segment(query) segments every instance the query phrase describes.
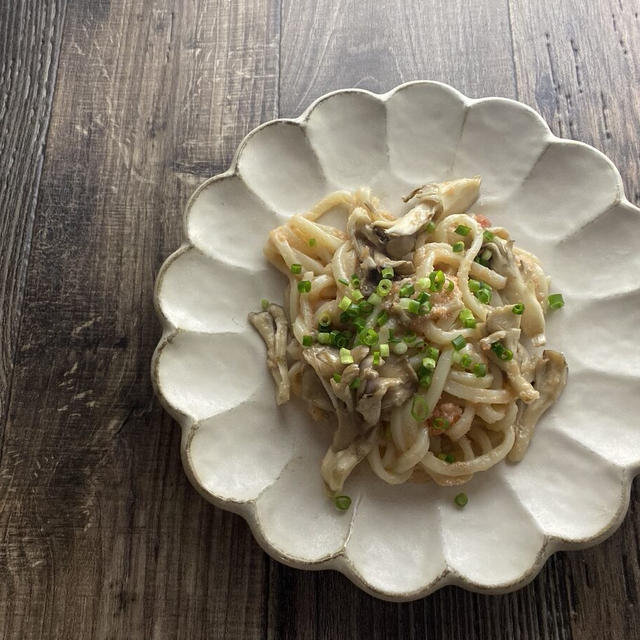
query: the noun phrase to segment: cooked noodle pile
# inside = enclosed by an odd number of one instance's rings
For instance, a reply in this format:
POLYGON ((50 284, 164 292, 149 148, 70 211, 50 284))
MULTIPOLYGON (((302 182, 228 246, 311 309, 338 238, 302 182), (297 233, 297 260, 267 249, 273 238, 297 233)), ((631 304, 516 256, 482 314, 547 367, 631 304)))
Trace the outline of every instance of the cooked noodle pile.
POLYGON ((264 311, 250 314, 250 320, 266 341, 268 364, 276 382, 278 404, 288 401, 291 391, 305 400, 314 418, 329 417, 336 424, 333 440, 320 468, 329 491, 339 493, 354 467, 365 458, 376 475, 391 484, 432 479, 440 485, 459 485, 507 457, 515 461, 523 458, 540 415, 557 399, 566 382, 566 362, 560 353, 539 348, 545 344, 545 310, 562 306, 562 296, 548 293, 549 282, 535 256, 515 246, 506 229, 492 226, 487 218, 468 212, 479 194, 479 177, 421 186, 405 197, 405 213, 397 218, 385 211, 368 189, 333 192, 307 213, 297 215, 270 233, 264 254, 289 280, 285 307, 263 302, 264 311), (346 232, 318 221, 330 210, 342 210, 347 215, 346 232))

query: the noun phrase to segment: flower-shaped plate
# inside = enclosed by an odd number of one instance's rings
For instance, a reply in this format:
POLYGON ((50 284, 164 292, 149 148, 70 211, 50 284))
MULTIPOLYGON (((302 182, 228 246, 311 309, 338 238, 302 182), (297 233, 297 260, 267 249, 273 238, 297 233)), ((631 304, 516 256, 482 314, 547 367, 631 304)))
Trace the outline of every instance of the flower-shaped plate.
POLYGON ((449 583, 482 592, 501 593, 530 582, 553 551, 592 545, 613 532, 627 512, 631 481, 640 464, 640 370, 635 333, 640 321, 640 211, 626 200, 618 171, 604 155, 586 144, 556 138, 539 115, 521 103, 501 98, 469 99, 447 85, 415 81, 381 95, 359 90, 336 91, 319 99, 298 119, 269 121, 246 136, 227 171, 208 180, 190 197, 185 216, 186 243, 164 263, 156 282, 155 303, 165 329, 152 361, 152 379, 161 401, 182 427, 182 458, 188 478, 208 501, 244 516, 261 546, 275 559, 302 569, 336 569, 374 596, 397 601, 420 598, 449 583), (260 299, 282 300, 284 283, 261 255, 268 231, 294 213, 303 212, 330 191, 369 185, 390 211, 398 211, 402 196, 418 184, 481 174, 481 196, 473 210, 508 228, 519 245, 537 254, 567 305, 548 318, 548 345, 565 353, 570 367, 569 384, 557 404, 542 418, 525 459, 517 464, 503 463, 474 477, 465 489, 470 501, 463 510, 453 504, 456 489, 426 484, 386 485, 362 465, 347 482, 352 508, 339 513, 324 493, 318 465, 331 439, 331 428, 313 422, 296 399, 278 409, 262 341, 247 322, 247 313, 258 308, 260 299))

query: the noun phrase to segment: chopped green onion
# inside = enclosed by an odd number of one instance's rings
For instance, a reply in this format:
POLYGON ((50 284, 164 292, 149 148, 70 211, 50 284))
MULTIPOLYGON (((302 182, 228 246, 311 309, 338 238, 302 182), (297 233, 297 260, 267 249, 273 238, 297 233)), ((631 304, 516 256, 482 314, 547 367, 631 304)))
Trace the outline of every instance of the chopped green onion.
POLYGON ((332 339, 332 344, 339 348, 345 348, 349 342, 350 338, 350 334, 346 332, 331 331, 331 335, 332 339))
POLYGON ((491 300, 492 294, 490 289, 482 288, 476 294, 477 299, 481 302, 485 304, 489 304, 491 300))
POLYGON ((419 314, 421 305, 420 304, 417 300, 410 299, 409 302, 408 307, 408 311, 411 313, 415 314, 419 314))
POLYGON ((302 293, 306 293, 310 292, 311 288, 311 282, 306 280, 302 280, 298 282, 297 287, 299 292, 302 293))
POLYGON ((388 295, 391 290, 392 286, 391 280, 384 278, 377 284, 376 292, 380 297, 384 297, 388 295))
POLYGON ((520 303, 513 305, 512 310, 513 313, 517 315, 522 315, 522 314, 524 310, 524 304, 520 303))
POLYGON ((430 282, 429 278, 421 278, 417 280, 416 285, 420 290, 425 290, 430 287, 430 282))
POLYGON ((383 358, 389 357, 389 343, 379 344, 380 349, 380 353, 383 358))
POLYGON ((429 408, 425 398, 421 395, 416 394, 413 399, 412 404, 411 411, 411 415, 416 422, 421 422, 425 420, 428 416, 429 412, 429 408))
POLYGON ((378 326, 382 326, 387 323, 388 319, 388 314, 386 310, 384 310, 378 314, 376 318, 376 323, 378 326))
POLYGON ((439 291, 442 289, 445 279, 444 273, 440 270, 432 271, 429 275, 430 283, 429 287, 431 291, 439 291))
POLYGON ((483 233, 483 237, 485 241, 489 242, 493 240, 495 238, 495 234, 489 230, 485 230, 483 233))
POLYGON ((416 338, 416 333, 413 331, 407 331, 403 336, 403 340, 409 344, 414 342, 416 338))
POLYGON ((456 242, 452 245, 452 251, 457 253, 459 252, 463 252, 465 248, 464 242, 460 241, 456 242))
POLYGON ((478 280, 470 279, 469 279, 468 283, 469 289, 472 293, 476 293, 480 290, 481 286, 481 284, 478 280))
POLYGON ((464 355, 457 351, 455 351, 452 355, 452 362, 455 364, 461 364, 462 355, 464 355))
POLYGON ((351 306, 352 302, 350 298, 346 296, 344 296, 338 305, 339 309, 343 311, 345 311, 351 306))
POLYGON ((334 373, 332 377, 332 378, 336 383, 340 383, 342 378, 340 374, 336 373, 334 373))
POLYGON ((483 264, 488 263, 491 259, 493 254, 492 253, 490 249, 485 249, 482 253, 480 257, 481 260, 483 264))
POLYGON ((331 334, 327 332, 319 332, 317 336, 317 341, 321 344, 326 345, 331 344, 331 334))
POLYGON ((361 383, 361 379, 358 377, 357 377, 353 379, 349 386, 352 389, 358 389, 361 383))
POLYGON ((436 225, 435 223, 431 221, 426 225, 425 230, 428 233, 433 233, 436 227, 436 225))
POLYGON ((335 496, 334 501, 335 505, 338 510, 344 511, 348 510, 351 504, 351 498, 345 495, 335 496))
POLYGON ((419 377, 419 383, 421 387, 427 388, 430 386, 433 376, 431 375, 433 374, 425 373, 419 377))
POLYGON ((464 307, 460 312, 458 317, 464 328, 476 328, 476 321, 471 310, 464 307))
POLYGON ((437 457, 441 460, 449 464, 453 463, 455 461, 455 457, 451 454, 440 453, 437 457))
POLYGON ((444 430, 448 429, 451 425, 450 421, 444 417, 435 417, 432 421, 433 427, 439 430, 444 430))
POLYGON ((269 306, 269 300, 268 300, 264 298, 262 299, 261 300, 261 307, 263 311, 266 311, 269 306))
POLYGON ((464 507, 468 502, 468 498, 466 494, 464 493, 460 493, 455 496, 454 501, 456 505, 460 507, 464 507))
POLYGON ((340 360, 342 364, 351 364, 354 362, 353 357, 350 350, 343 347, 344 348, 340 348, 340 360))
POLYGON ((460 364, 465 368, 469 368, 472 363, 472 358, 467 354, 463 354, 460 360, 460 364))
POLYGON ((436 362, 434 358, 426 357, 422 359, 422 367, 430 371, 434 370, 436 366, 436 362))
POLYGON ((438 358, 440 353, 439 349, 435 347, 431 346, 429 346, 426 351, 426 353, 427 357, 432 358, 432 359, 437 361, 438 358))
POLYGON ((356 274, 351 275, 351 284, 353 288, 358 289, 360 288, 360 280, 356 274))
POLYGON ((462 236, 467 236, 471 230, 469 226, 463 225, 458 225, 455 230, 455 233, 462 236))
POLYGON ((412 300, 408 298, 400 298, 398 304, 402 309, 407 310, 408 310, 409 306, 409 305, 412 300))
POLYGON ((562 294, 555 293, 548 296, 548 303, 550 308, 555 310, 560 308, 564 306, 564 300, 562 294))
POLYGON ((402 286, 399 291, 399 297, 403 298, 408 297, 410 297, 415 291, 413 284, 409 283, 402 286))
POLYGON ((352 318, 356 318, 361 313, 360 308, 360 304, 351 303, 346 312, 345 312, 348 317, 352 318))
POLYGON ((302 339, 302 345, 306 347, 308 347, 312 346, 313 342, 313 336, 309 335, 304 335, 302 339))
POLYGON ((430 301, 430 295, 423 291, 415 298, 420 304, 425 303, 430 301))
POLYGON ((507 361, 511 360, 513 358, 513 354, 511 350, 507 349, 501 342, 496 342, 491 345, 491 349, 500 360, 507 361))
POLYGON ((382 279, 383 278, 387 278, 389 279, 394 277, 394 271, 393 267, 384 267, 381 272, 382 279))
POLYGON ((474 365, 473 370, 475 377, 483 377, 485 376, 487 372, 486 365, 483 363, 478 363, 474 365))
POLYGON ((408 349, 408 347, 406 343, 402 341, 400 341, 393 344, 393 352, 398 355, 402 355, 406 353, 408 349))
POLYGON ((365 328, 366 324, 366 320, 360 317, 352 320, 353 325, 356 327, 358 331, 361 331, 365 328))
POLYGON ((448 279, 447 278, 446 291, 450 292, 454 290, 454 284, 452 280, 448 279))
POLYGON ((465 337, 461 335, 457 335, 452 341, 451 339, 451 343, 456 351, 458 351, 464 347, 467 343, 465 337))
POLYGON ((361 315, 367 315, 373 311, 373 305, 367 301, 366 300, 362 300, 357 305, 358 309, 358 313, 361 315))
POLYGON ((290 267, 290 271, 294 274, 300 274, 302 271, 302 265, 297 263, 293 263, 290 267))
POLYGON ((363 299, 364 297, 362 293, 357 289, 352 292, 351 296, 354 301, 359 301, 363 299))
POLYGON ((315 246, 317 242, 315 238, 310 238, 308 241, 308 245, 311 247, 313 247, 315 246))
POLYGON ((346 279, 342 278, 339 278, 338 281, 339 282, 344 285, 347 286, 349 285, 349 283, 346 279))
POLYGON ((367 301, 371 304, 375 306, 381 303, 381 299, 379 295, 378 294, 374 292, 368 297, 367 301))
POLYGON ((360 339, 362 343, 368 346, 374 345, 378 340, 378 335, 375 330, 371 329, 367 329, 359 334, 360 339))
POLYGON ((378 366, 380 363, 380 352, 378 351, 374 351, 373 356, 373 364, 374 366, 378 366))

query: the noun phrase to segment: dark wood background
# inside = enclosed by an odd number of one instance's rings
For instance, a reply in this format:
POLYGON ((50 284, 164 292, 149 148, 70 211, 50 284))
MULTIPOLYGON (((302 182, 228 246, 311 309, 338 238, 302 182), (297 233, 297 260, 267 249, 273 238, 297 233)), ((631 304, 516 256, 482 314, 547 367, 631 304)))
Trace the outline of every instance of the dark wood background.
POLYGON ((513 594, 491 597, 449 588, 411 604, 388 604, 363 594, 337 573, 304 573, 273 562, 258 547, 242 519, 206 504, 187 483, 179 459, 179 429, 152 398, 148 363, 161 330, 152 307, 152 285, 160 264, 181 241, 181 214, 189 194, 203 179, 226 168, 237 144, 256 124, 278 116, 295 116, 316 97, 332 89, 354 86, 381 92, 412 79, 440 79, 475 97, 497 95, 518 98, 541 112, 556 134, 585 141, 606 152, 620 168, 629 199, 640 201, 640 2, 627 0, 0 0, 0 634, 3 639, 57 638, 440 638, 464 640, 479 638, 640 638, 639 501, 636 489, 623 528, 596 549, 555 555, 529 587, 513 594))

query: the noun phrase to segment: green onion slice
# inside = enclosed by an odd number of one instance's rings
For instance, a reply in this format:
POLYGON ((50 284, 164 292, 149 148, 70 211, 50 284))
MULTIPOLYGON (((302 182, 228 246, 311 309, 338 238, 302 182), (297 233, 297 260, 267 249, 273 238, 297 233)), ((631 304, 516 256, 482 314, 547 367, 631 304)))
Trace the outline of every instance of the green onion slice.
POLYGON ((351 498, 345 495, 341 495, 334 498, 334 503, 337 509, 341 511, 345 511, 348 510, 351 504, 351 498))
POLYGON ((555 310, 563 307, 565 303, 562 294, 559 293, 555 293, 548 296, 548 303, 550 308, 555 310))
POLYGON ((468 498, 466 494, 464 493, 460 493, 455 496, 454 501, 456 505, 460 507, 464 507, 468 502, 468 498))
POLYGON ((471 228, 465 225, 458 225, 455 230, 455 233, 462 236, 467 236, 471 230, 471 228))
POLYGON ((340 356, 340 360, 342 364, 352 364, 354 361, 353 357, 350 350, 346 348, 342 347, 339 352, 340 356))
POLYGON ((342 311, 346 311, 350 306, 352 302, 350 298, 346 296, 344 296, 341 300, 338 306, 342 311))
POLYGON ((300 274, 302 271, 302 265, 297 263, 293 263, 290 267, 290 271, 294 274, 300 274))
POLYGON ((462 252, 464 251, 465 247, 464 242, 460 241, 456 242, 452 245, 452 251, 457 253, 462 252))
POLYGON ((461 335, 457 335, 451 342, 451 343, 456 351, 458 351, 464 347, 467 343, 465 337, 461 335))
POLYGON ((421 422, 425 420, 428 416, 429 412, 429 408, 425 398, 421 395, 416 394, 413 399, 412 404, 411 411, 411 415, 416 422, 421 422))

